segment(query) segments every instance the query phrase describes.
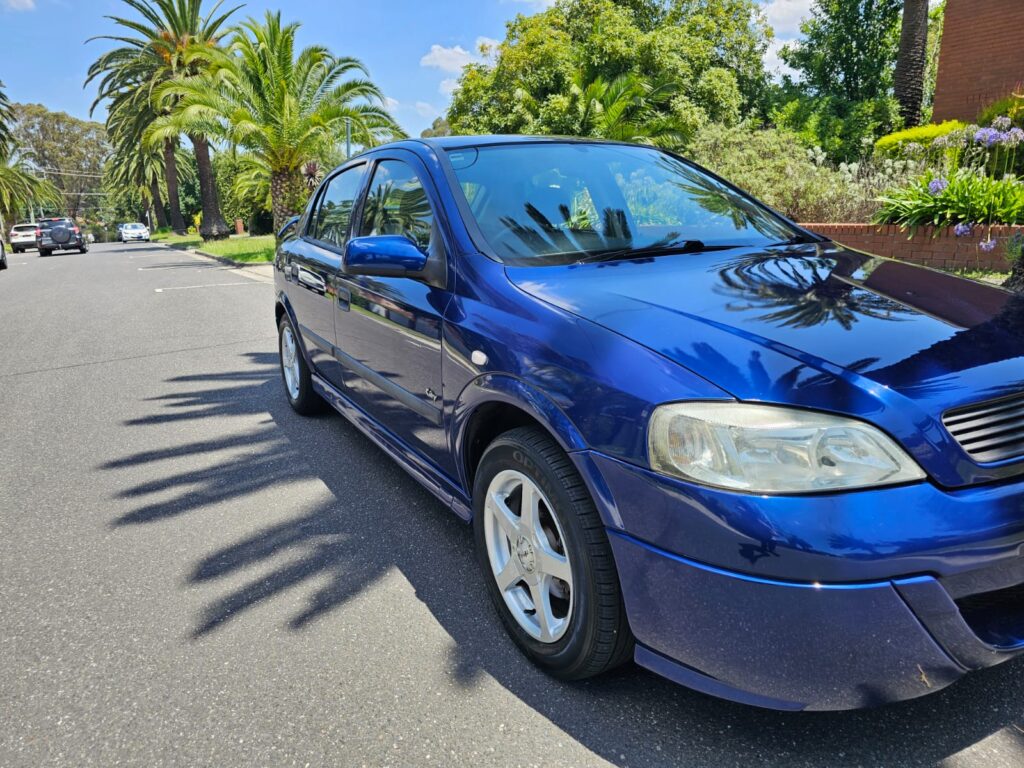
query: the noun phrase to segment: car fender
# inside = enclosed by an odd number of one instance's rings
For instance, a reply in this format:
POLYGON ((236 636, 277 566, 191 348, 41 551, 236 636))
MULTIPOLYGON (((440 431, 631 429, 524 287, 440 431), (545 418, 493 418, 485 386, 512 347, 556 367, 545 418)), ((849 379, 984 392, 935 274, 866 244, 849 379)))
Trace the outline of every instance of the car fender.
POLYGON ((290 320, 294 331, 299 341, 299 348, 308 368, 313 371, 313 366, 312 362, 309 358, 305 343, 303 341, 299 323, 295 312, 284 290, 279 290, 276 303, 282 307, 290 320))
POLYGON ((499 403, 512 405, 527 413, 544 427, 567 453, 583 450, 587 447, 586 442, 576 426, 550 397, 531 384, 513 375, 501 373, 486 373, 474 379, 462 389, 453 406, 450 432, 453 452, 457 459, 463 487, 471 492, 465 467, 466 449, 466 431, 475 413, 484 405, 499 403))

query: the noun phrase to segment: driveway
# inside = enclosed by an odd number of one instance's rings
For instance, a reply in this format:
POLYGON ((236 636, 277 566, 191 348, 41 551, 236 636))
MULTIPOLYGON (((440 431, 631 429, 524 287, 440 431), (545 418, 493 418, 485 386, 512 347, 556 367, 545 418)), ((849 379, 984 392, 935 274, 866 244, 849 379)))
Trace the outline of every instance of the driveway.
POLYGON ((96 246, 88 255, 12 255, 0 285, 0 766, 172 765, 873 766, 921 765, 1019 767, 1024 763, 1024 659, 978 673, 927 699, 867 712, 791 715, 753 709, 689 692, 630 665, 596 681, 556 683, 527 664, 502 633, 477 574, 469 530, 340 417, 300 418, 290 410, 278 379, 271 285, 260 271, 237 270, 155 245, 96 246))

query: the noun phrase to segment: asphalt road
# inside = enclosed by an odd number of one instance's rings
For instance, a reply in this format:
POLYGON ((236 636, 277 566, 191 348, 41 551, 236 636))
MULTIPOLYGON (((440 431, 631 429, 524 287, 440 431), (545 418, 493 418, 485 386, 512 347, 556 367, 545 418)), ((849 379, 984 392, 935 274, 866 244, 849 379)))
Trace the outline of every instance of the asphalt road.
POLYGON ((11 269, 0 273, 0 766, 508 765, 855 766, 937 765, 997 768, 1024 765, 1024 659, 978 673, 927 699, 867 712, 793 715, 757 710, 692 693, 632 666, 581 685, 555 682, 527 664, 504 636, 490 607, 472 557, 469 531, 340 417, 299 418, 288 408, 277 373, 271 285, 263 277, 153 245, 96 246, 89 255, 10 256, 11 269))

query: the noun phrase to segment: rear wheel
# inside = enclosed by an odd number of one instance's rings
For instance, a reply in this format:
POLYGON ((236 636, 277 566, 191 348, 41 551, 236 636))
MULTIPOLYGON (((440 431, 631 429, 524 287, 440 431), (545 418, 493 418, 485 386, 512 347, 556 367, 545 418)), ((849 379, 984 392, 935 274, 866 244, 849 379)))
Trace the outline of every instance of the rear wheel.
POLYGON ((51 249, 40 248, 39 251, 39 255, 44 257, 47 256, 51 255, 52 251, 51 249))
POLYGON ((599 674, 631 658, 634 640, 628 626, 617 573, 603 524, 584 484, 566 454, 542 429, 522 426, 499 437, 488 447, 479 465, 474 486, 474 530, 478 559, 494 604, 510 637, 535 664, 561 679, 580 679, 599 674))
POLYGON ((304 415, 312 415, 325 411, 326 402, 314 391, 309 370, 301 350, 299 338, 293 327, 288 314, 284 313, 279 322, 279 348, 281 371, 287 397, 292 408, 298 413, 304 415))

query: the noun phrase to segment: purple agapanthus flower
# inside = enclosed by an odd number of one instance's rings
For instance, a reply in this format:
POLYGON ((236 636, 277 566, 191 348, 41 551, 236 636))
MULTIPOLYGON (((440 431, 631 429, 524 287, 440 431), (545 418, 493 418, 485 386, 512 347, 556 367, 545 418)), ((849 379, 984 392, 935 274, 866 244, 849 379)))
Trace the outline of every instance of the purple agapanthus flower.
POLYGON ((997 240, 990 237, 979 242, 979 249, 984 252, 990 252, 995 249, 997 244, 997 240))
POLYGON ((955 237, 964 237, 970 235, 973 230, 973 223, 966 223, 962 222, 955 225, 954 230, 955 237))
POLYGON ((994 128, 981 128, 976 131, 974 138, 975 142, 987 147, 991 147, 1001 142, 1003 138, 1004 133, 994 128))
POLYGON ((948 181, 945 179, 940 177, 931 180, 928 185, 928 188, 931 195, 936 196, 940 195, 948 186, 948 181))
POLYGON ((1011 119, 1007 116, 999 116, 994 119, 992 123, 992 127, 999 131, 1007 131, 1012 125, 1011 119))
POLYGON ((1015 147, 1024 142, 1024 130, 1019 127, 1014 127, 1005 133, 1004 136, 1003 143, 1008 146, 1015 147))

